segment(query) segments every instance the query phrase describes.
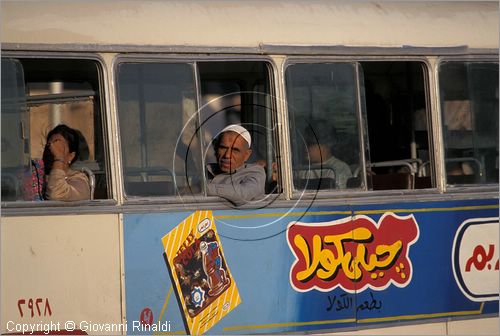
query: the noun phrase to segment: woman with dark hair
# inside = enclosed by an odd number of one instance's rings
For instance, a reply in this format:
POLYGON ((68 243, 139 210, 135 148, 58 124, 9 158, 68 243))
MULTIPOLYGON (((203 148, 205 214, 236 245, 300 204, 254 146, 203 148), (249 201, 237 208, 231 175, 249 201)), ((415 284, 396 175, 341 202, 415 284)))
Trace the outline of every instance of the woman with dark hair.
POLYGON ((78 159, 79 153, 79 136, 77 131, 63 124, 57 126, 47 134, 47 141, 43 155, 43 159, 45 167, 45 173, 47 181, 45 193, 45 198, 51 200, 73 201, 90 199, 90 186, 88 177, 82 172, 72 170, 71 165, 78 159))

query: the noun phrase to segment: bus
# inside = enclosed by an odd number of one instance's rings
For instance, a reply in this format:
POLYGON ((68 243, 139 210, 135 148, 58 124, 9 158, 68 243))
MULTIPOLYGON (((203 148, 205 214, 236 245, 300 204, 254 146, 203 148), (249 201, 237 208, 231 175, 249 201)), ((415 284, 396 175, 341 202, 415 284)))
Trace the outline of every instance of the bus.
POLYGON ((177 334, 334 333, 351 334, 498 334, 499 258, 498 141, 498 58, 499 14, 497 1, 403 1, 399 2, 283 1, 1 1, 1 334, 177 334), (252 136, 252 155, 247 162, 262 164, 266 173, 266 194, 262 199, 237 206, 219 197, 207 195, 206 165, 214 161, 213 141, 224 126, 236 123, 246 127, 252 136), (92 183, 92 200, 68 202, 42 199, 38 168, 49 130, 63 123, 81 132, 80 157, 72 169, 86 171, 92 183))

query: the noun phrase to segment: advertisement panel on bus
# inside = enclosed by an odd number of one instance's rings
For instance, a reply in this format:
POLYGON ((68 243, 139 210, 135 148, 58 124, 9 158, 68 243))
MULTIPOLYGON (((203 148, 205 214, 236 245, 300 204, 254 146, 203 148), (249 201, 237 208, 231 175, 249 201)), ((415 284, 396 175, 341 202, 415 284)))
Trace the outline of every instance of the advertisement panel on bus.
MULTIPOLYGON (((324 329, 364 327, 372 324, 435 318, 448 318, 498 313, 498 204, 496 200, 432 202, 350 206, 330 206, 310 208, 212 211, 220 245, 224 251, 224 267, 229 267, 242 302, 207 330, 208 334, 303 331, 324 329)), ((126 318, 142 322, 128 325, 128 334, 186 331, 184 305, 196 305, 202 299, 209 299, 210 284, 200 280, 208 275, 205 266, 196 272, 184 272, 179 280, 184 285, 200 284, 192 294, 177 293, 165 260, 162 239, 194 212, 124 214, 125 283, 126 287, 126 318)), ((203 239, 189 239, 190 230, 186 230, 182 252, 199 245, 203 239)), ((204 257, 192 249, 188 253, 192 259, 204 257)), ((217 318, 217 308, 207 319, 217 318)), ((203 224, 205 216, 198 216, 199 225, 203 224)), ((201 330, 189 330, 195 335, 201 330)))

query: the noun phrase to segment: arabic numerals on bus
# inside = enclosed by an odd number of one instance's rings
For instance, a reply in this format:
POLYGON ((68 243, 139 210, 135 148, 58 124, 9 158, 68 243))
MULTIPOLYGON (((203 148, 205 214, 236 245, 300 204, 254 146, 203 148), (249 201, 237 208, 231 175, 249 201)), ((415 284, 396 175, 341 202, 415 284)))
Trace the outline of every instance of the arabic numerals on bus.
POLYGON ((481 271, 486 268, 489 270, 495 270, 495 271, 499 270, 499 262, 498 258, 494 264, 492 262, 495 252, 495 245, 489 243, 487 250, 481 245, 477 245, 474 249, 471 257, 467 260, 465 270, 466 272, 470 272, 473 265, 476 270, 481 271))
POLYGON ((32 318, 36 316, 40 317, 43 316, 51 316, 52 313, 48 298, 31 298, 27 299, 19 299, 17 303, 19 312, 21 317, 24 317, 26 314, 32 318))

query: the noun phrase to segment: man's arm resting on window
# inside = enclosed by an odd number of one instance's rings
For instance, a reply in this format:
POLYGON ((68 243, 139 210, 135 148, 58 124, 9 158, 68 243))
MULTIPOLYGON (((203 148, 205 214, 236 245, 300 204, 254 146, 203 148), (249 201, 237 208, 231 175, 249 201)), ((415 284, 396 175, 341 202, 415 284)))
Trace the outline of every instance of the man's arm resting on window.
POLYGON ((243 177, 233 177, 235 178, 228 177, 222 182, 213 181, 207 185, 207 194, 210 195, 222 197, 237 205, 242 205, 249 201, 258 199, 265 194, 265 184, 266 176, 262 167, 258 166, 246 169, 243 177))

